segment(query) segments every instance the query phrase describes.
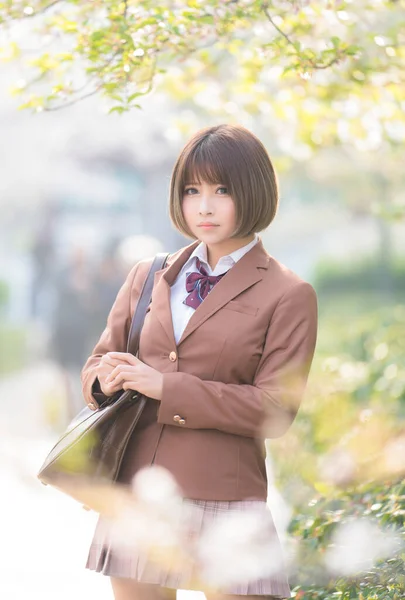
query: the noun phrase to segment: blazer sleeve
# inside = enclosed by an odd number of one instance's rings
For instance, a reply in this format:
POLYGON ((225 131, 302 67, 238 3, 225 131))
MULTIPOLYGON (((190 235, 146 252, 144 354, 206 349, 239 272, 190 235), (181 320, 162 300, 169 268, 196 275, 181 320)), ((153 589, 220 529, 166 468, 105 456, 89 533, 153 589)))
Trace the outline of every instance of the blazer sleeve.
POLYGON ((163 424, 194 429, 216 429, 227 433, 250 437, 260 437, 273 438, 283 435, 295 418, 304 392, 315 348, 317 332, 317 304, 316 293, 310 284, 300 281, 289 289, 279 301, 269 324, 262 356, 252 385, 240 384, 228 384, 220 382, 202 380, 195 376, 184 372, 164 373, 163 378, 163 392, 158 414, 158 421, 163 424), (181 420, 173 421, 174 415, 179 415, 181 420))
POLYGON ((143 279, 140 275, 140 263, 137 263, 130 272, 118 293, 108 317, 106 326, 90 357, 89 357, 82 370, 81 375, 83 393, 86 403, 93 409, 97 408, 102 402, 106 400, 107 396, 102 393, 98 379, 96 375, 96 370, 103 355, 111 351, 126 352, 127 346, 127 341, 133 313, 141 292, 143 283, 143 279))

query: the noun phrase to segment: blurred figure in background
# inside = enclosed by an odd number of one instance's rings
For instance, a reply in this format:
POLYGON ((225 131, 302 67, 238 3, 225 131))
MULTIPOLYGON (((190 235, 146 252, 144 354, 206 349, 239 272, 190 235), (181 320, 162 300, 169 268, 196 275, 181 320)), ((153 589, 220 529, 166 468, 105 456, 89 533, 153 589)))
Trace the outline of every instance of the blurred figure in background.
POLYGON ((106 325, 107 318, 116 298, 118 292, 129 272, 137 262, 162 251, 163 247, 161 242, 152 236, 144 235, 134 235, 112 244, 107 250, 100 264, 94 270, 92 287, 94 296, 92 306, 91 316, 88 329, 91 341, 90 350, 95 346, 106 325))
POLYGON ((80 382, 80 373, 81 367, 91 347, 90 335, 94 303, 93 285, 90 268, 85 252, 82 248, 78 247, 73 249, 68 266, 62 269, 55 279, 55 304, 53 313, 50 346, 51 358, 56 361, 61 368, 64 380, 67 402, 68 421, 74 417, 83 407, 83 403, 80 382))
POLYGON ((104 256, 100 264, 94 270, 92 281, 93 296, 91 313, 88 325, 89 342, 92 349, 95 345, 99 337, 100 333, 104 328, 110 311, 119 290, 125 279, 126 273, 123 272, 122 264, 118 258, 115 252, 112 251, 104 256))
POLYGON ((31 300, 31 314, 34 319, 40 319, 48 322, 50 311, 49 309, 52 302, 51 297, 53 290, 54 261, 55 253, 55 222, 56 214, 54 205, 51 204, 46 207, 36 232, 31 247, 31 254, 33 269, 31 300))
POLYGON ((131 268, 139 261, 162 250, 161 242, 150 236, 139 235, 126 238, 118 244, 111 243, 100 262, 93 265, 82 247, 73 248, 68 266, 61 269, 54 278, 54 308, 51 323, 51 332, 49 349, 51 357, 61 368, 65 389, 67 420, 70 421, 84 406, 80 380, 80 371, 87 357, 91 352, 106 324, 107 318, 119 290, 131 268))

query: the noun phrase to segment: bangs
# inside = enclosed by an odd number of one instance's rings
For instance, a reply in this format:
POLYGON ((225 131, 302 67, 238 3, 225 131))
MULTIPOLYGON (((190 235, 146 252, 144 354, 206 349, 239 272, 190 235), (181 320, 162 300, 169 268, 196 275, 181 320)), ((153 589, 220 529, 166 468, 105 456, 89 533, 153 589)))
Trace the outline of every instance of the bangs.
POLYGON ((220 183, 226 185, 231 191, 232 173, 231 165, 228 164, 221 149, 212 145, 207 139, 203 140, 191 150, 185 158, 181 173, 179 184, 182 191, 187 184, 199 184, 206 182, 212 185, 220 183))

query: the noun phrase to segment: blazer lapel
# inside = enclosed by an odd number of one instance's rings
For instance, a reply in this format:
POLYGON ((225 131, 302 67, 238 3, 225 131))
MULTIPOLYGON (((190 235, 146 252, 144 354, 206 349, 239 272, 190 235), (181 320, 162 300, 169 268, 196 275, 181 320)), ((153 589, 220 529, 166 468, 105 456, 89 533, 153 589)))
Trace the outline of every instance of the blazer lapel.
POLYGON ((194 312, 189 321, 178 344, 179 345, 204 322, 231 300, 242 292, 258 282, 263 278, 262 269, 267 269, 270 258, 264 248, 261 239, 257 244, 236 263, 216 285, 194 312))
POLYGON ((154 286, 152 296, 152 301, 153 311, 161 324, 172 346, 176 348, 173 326, 171 308, 171 293, 170 289, 181 269, 199 243, 199 241, 196 241, 168 258, 168 266, 165 268, 156 272, 154 277, 154 286))

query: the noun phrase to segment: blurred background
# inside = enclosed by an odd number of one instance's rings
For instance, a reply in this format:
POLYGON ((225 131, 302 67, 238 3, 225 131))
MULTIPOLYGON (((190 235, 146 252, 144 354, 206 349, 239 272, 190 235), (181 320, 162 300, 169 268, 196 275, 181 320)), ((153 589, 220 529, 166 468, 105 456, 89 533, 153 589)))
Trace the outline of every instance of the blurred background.
POLYGON ((84 598, 97 592, 99 598, 111 598, 108 581, 82 569, 96 518, 69 499, 40 485, 34 478, 44 456, 82 403, 78 373, 102 331, 116 294, 133 263, 161 251, 174 251, 188 243, 170 224, 167 206, 170 173, 180 148, 198 128, 225 122, 245 125, 263 141, 277 168, 282 201, 275 222, 261 235, 267 251, 316 287, 320 310, 319 341, 305 401, 293 427, 282 439, 269 442, 270 503, 289 558, 294 597, 301 599, 357 598, 392 599, 405 597, 404 536, 405 472, 405 188, 404 3, 363 1, 359 2, 170 2, 158 7, 146 2, 111 2, 107 3, 43 2, 0 4, 0 132, 0 456, 2 481, 2 535, 0 595, 5 598, 84 598), (389 550, 378 542, 367 544, 376 531, 395 536, 389 550), (341 530, 361 519, 364 529, 341 530), (343 551, 337 558, 329 553, 336 545, 343 551))

